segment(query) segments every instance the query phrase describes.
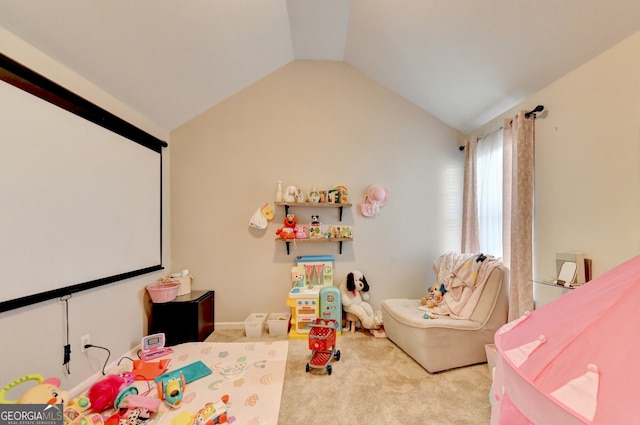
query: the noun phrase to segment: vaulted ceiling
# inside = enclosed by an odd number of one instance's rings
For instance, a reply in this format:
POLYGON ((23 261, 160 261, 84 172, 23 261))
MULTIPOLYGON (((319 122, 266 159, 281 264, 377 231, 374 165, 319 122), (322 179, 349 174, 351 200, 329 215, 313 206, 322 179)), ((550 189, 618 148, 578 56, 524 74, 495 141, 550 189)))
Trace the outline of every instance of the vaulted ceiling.
POLYGON ((0 0, 0 25, 169 131, 293 60, 302 59, 344 61, 461 132, 468 133, 634 33, 640 31, 640 1, 634 0, 289 0, 84 0, 0 0))

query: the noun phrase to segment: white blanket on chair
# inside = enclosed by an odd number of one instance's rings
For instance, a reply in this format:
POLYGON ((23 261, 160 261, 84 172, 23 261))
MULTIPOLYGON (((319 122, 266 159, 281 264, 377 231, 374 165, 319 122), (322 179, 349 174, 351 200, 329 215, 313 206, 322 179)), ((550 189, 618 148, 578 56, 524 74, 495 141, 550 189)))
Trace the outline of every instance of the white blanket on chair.
POLYGON ((437 307, 429 308, 425 306, 418 307, 422 310, 439 315, 446 315, 459 319, 468 319, 474 311, 489 276, 494 268, 503 265, 501 261, 493 257, 488 256, 482 261, 477 261, 479 254, 463 254, 448 252, 438 258, 434 263, 434 269, 438 278, 436 286, 444 285, 446 292, 441 303, 437 307))

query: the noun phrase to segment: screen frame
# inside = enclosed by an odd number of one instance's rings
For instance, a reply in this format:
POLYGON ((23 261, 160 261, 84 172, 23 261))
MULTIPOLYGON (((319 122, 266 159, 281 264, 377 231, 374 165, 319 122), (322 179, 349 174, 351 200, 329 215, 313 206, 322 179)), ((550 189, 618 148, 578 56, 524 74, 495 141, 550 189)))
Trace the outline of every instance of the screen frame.
POLYGON ((0 313, 31 305, 51 299, 68 297, 72 294, 164 269, 162 258, 163 245, 162 230, 163 224, 162 149, 168 146, 166 142, 157 138, 91 102, 52 81, 40 74, 15 61, 0 52, 0 80, 20 89, 56 106, 117 134, 159 154, 160 180, 159 184, 160 192, 160 203, 159 207, 160 215, 159 244, 160 250, 159 257, 159 264, 148 267, 130 271, 39 293, 0 302, 0 313))

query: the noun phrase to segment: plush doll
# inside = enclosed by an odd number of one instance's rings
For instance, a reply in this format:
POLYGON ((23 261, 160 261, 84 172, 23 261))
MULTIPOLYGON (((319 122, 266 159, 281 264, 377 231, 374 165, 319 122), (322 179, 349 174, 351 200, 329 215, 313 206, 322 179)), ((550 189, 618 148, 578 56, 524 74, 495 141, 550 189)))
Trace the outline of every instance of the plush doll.
MULTIPOLYGON (((348 321, 349 315, 354 316, 360 321, 363 328, 371 330, 380 328, 382 321, 380 312, 374 312, 370 304, 367 302, 370 298, 368 292, 370 288, 365 276, 358 270, 348 273, 346 280, 342 284, 340 288, 341 292, 343 309, 347 314, 348 321)), ((352 332, 355 332, 355 326, 351 325, 352 332)))
POLYGON ((298 239, 303 239, 307 238, 307 233, 306 235, 307 227, 308 226, 300 225, 296 225, 295 230, 294 228, 295 238, 298 239))
POLYGON ((433 308, 437 306, 442 302, 444 294, 447 292, 443 283, 438 287, 434 284, 429 290, 428 294, 422 298, 421 303, 428 308, 433 308))
POLYGON ((280 228, 276 231, 276 235, 279 235, 283 239, 295 239, 295 234, 294 230, 297 224, 297 220, 295 218, 294 214, 288 213, 284 220, 284 226, 280 228))
POLYGON ((296 196, 297 190, 298 190, 296 186, 288 186, 285 190, 285 191, 283 195, 283 201, 286 202, 296 202, 296 196))
MULTIPOLYGON (((435 283, 429 289, 429 293, 422 298, 421 301, 422 305, 428 308, 433 308, 438 306, 442 301, 444 295, 447 291, 442 283, 438 288, 435 283)), ((440 316, 438 314, 431 312, 427 312, 422 316, 426 319, 436 319, 440 316)))

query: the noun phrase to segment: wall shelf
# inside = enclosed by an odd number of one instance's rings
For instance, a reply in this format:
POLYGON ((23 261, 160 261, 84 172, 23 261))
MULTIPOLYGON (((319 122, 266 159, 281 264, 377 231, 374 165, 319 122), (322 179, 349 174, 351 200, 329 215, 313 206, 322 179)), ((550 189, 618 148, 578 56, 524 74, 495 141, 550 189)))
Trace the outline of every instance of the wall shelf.
POLYGON ((349 203, 340 204, 332 203, 313 203, 305 202, 301 203, 297 202, 275 202, 274 205, 277 206, 285 206, 285 214, 289 214, 289 207, 297 207, 320 208, 339 208, 339 221, 342 221, 343 208, 349 208, 353 205, 349 203))
POLYGON ((292 243, 296 244, 297 243, 308 243, 335 242, 339 243, 339 253, 342 254, 342 242, 349 242, 353 241, 353 238, 302 238, 288 239, 276 238, 276 241, 281 241, 286 243, 287 255, 290 255, 290 244, 292 243))

